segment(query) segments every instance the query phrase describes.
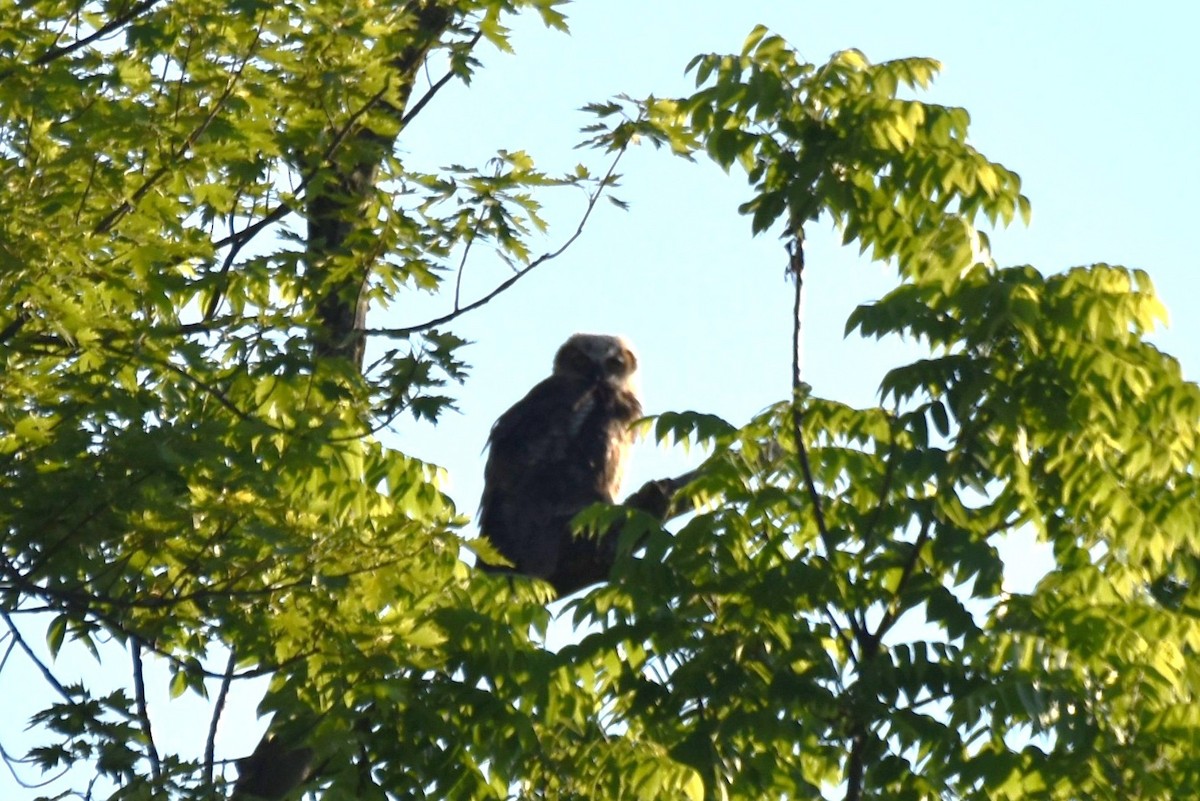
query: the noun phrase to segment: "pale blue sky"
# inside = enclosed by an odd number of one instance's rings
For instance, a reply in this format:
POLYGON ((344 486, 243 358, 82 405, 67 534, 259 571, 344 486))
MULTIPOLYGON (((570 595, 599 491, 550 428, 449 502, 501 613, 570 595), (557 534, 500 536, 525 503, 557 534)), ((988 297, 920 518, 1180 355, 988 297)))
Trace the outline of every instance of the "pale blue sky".
MULTIPOLYGON (((586 119, 576 108, 619 92, 667 96, 691 89, 682 67, 699 51, 736 51, 754 24, 764 23, 817 63, 841 48, 858 47, 872 60, 927 55, 943 61, 944 72, 924 99, 969 108, 975 146, 1020 174, 1034 207, 1033 224, 992 235, 993 253, 1000 264, 1030 263, 1046 272, 1100 260, 1148 270, 1172 314, 1172 328, 1156 338, 1193 380, 1200 377, 1200 323, 1187 307, 1200 293, 1192 241, 1200 162, 1194 33, 1200 26, 1196 5, 1175 2, 844 3, 682 0, 591 0, 569 9, 572 36, 549 31, 533 20, 515 26, 515 57, 484 51, 485 67, 469 88, 450 86, 403 137, 402 149, 415 167, 426 169, 453 162, 481 163, 499 148, 526 149, 545 169, 564 170, 582 158, 598 172, 606 164, 600 154, 571 150, 586 119)), ((448 468, 451 492, 463 513, 475 514, 483 462, 482 447, 493 419, 548 373, 554 350, 573 331, 622 333, 638 350, 647 412, 686 409, 714 412, 737 424, 789 393, 790 293, 779 243, 769 236, 752 239, 735 206, 747 196, 741 180, 705 163, 689 164, 643 147, 623 159, 620 197, 633 205, 627 213, 603 203, 575 247, 465 319, 454 330, 476 343, 463 353, 474 369, 458 393, 460 409, 435 426, 404 424, 386 436, 389 444, 448 468)), ((839 247, 827 227, 809 230, 805 377, 819 394, 868 405, 882 372, 912 352, 894 344, 842 339, 844 318, 856 304, 878 297, 892 285, 891 272, 839 247)), ((34 673, 8 666, 0 692, 0 743, 12 754, 30 744, 22 732, 38 684, 34 673)), ((160 745, 199 753, 206 721, 198 704, 168 705, 161 686, 151 700, 160 745)), ((250 692, 233 706, 220 742, 224 757, 249 752, 258 734, 250 692)), ((642 444, 636 452, 628 484, 685 470, 695 457, 642 444)), ((127 656, 113 653, 101 669, 86 654, 67 648, 55 667, 64 677, 127 671, 127 656)), ((448 298, 404 301, 372 323, 403 326, 447 310, 448 298)), ((468 264, 468 298, 507 276, 507 268, 480 250, 468 264)), ((555 224, 547 248, 567 237, 582 207, 582 197, 564 193, 547 211, 555 224)), ((0 799, 33 798, 0 770, 0 799)))

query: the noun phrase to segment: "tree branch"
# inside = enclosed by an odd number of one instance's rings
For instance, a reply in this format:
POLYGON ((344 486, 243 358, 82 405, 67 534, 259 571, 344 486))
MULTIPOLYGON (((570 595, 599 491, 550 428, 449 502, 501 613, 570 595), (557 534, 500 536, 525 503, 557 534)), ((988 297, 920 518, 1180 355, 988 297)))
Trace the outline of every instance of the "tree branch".
POLYGON ((148 713, 142 655, 142 640, 135 636, 130 640, 135 696, 136 714, 144 735, 146 743, 147 755, 150 765, 152 778, 156 786, 161 786, 162 778, 162 769, 161 760, 154 740, 152 726, 148 713))
MULTIPOLYGON (((306 189, 320 169, 330 165, 334 156, 351 133, 356 129, 358 121, 370 110, 380 104, 390 86, 385 85, 349 117, 324 150, 321 164, 309 170, 302 177, 293 194, 298 194, 306 189)), ((228 271, 236 254, 264 229, 295 210, 289 202, 281 202, 260 219, 241 230, 214 242, 214 247, 218 250, 229 245, 232 249, 218 272, 218 278, 224 276, 228 271)), ((456 74, 450 70, 440 78, 400 120, 400 129, 404 129, 411 121, 456 74)), ((205 312, 205 321, 215 313, 220 293, 215 293, 205 312)), ((482 36, 478 31, 469 42, 468 47, 474 47, 482 36)))
MULTIPOLYGON (((801 359, 802 350, 803 276, 805 267, 803 226, 798 226, 792 241, 788 243, 789 266, 787 271, 794 279, 792 370, 792 395, 791 412, 792 432, 798 460, 807 492, 812 504, 814 517, 820 538, 826 552, 826 558, 832 563, 836 548, 827 526, 822 505, 822 498, 816 487, 803 434, 803 413, 801 407, 801 398, 804 388, 801 359)), ((863 628, 852 612, 848 612, 847 617, 855 641, 862 642, 863 628)))
POLYGON ((911 553, 903 566, 893 595, 875 632, 868 635, 863 655, 869 657, 874 655, 887 631, 893 626, 900 616, 900 599, 920 560, 923 548, 930 538, 931 520, 926 519, 913 545, 911 553))
POLYGON ((55 783, 70 771, 70 766, 65 766, 56 774, 37 782, 27 781, 18 774, 15 765, 22 764, 27 764, 33 761, 29 757, 21 758, 14 757, 0 744, 0 756, 13 779, 23 789, 33 790, 43 788, 55 783))
POLYGON ((539 266, 560 256, 580 237, 598 201, 612 181, 615 170, 625 152, 623 148, 614 159, 595 192, 590 195, 585 211, 572 235, 557 249, 543 254, 479 299, 462 307, 457 307, 448 313, 416 325, 397 328, 365 329, 363 333, 369 336, 382 336, 402 338, 440 326, 452 321, 465 314, 483 306, 508 289, 539 266))
MULTIPOLYGON (((47 603, 46 608, 16 610, 20 613, 62 612, 65 603, 68 609, 77 609, 87 601, 95 605, 88 608, 86 614, 106 627, 111 633, 127 639, 135 639, 138 635, 122 623, 120 619, 98 608, 105 606, 112 608, 154 608, 131 601, 126 602, 82 592, 78 593, 51 590, 41 586, 19 587, 27 595, 43 598, 47 603)), ((209 670, 202 666, 197 670, 195 662, 190 662, 144 639, 141 643, 143 648, 166 660, 179 669, 193 671, 207 679, 225 679, 228 673, 209 670)), ((47 679, 66 700, 74 701, 66 689, 49 671, 20 636, 11 617, 13 611, 0 612, 0 619, 4 619, 15 635, 17 643, 43 672, 47 679)), ((303 651, 274 664, 263 664, 232 675, 233 680, 253 679, 273 673, 312 655, 313 651, 303 651)), ((245 597, 252 597, 276 591, 279 587, 273 587, 269 590, 234 592, 245 597)), ((283 587, 288 588, 311 585, 311 576, 308 580, 291 582, 283 587)), ((360 572, 367 572, 372 568, 366 568, 360 572)), ((197 592, 191 597, 201 597, 197 592)), ((161 603, 160 608, 170 604, 161 603)), ((220 594, 215 592, 205 594, 220 594)))
POLYGON ((236 653, 231 646, 226 668, 215 702, 205 746, 202 783, 207 786, 212 784, 215 764, 215 742, 221 717, 223 713, 233 681, 236 664, 236 653))
POLYGON ((801 228, 789 246, 789 271, 794 281, 792 371, 792 401, 791 410, 794 442, 806 487, 812 505, 817 528, 828 555, 832 557, 833 549, 822 507, 822 499, 816 487, 802 431, 802 412, 799 404, 803 389, 801 356, 802 352, 802 324, 803 274, 805 266, 803 230, 801 228))
POLYGON ((0 344, 4 344, 19 332, 29 319, 29 315, 27 311, 23 309, 16 314, 13 320, 0 331, 0 344))
MULTIPOLYGON (((75 41, 68 45, 52 47, 31 61, 28 66, 35 67, 44 66, 54 61, 94 42, 114 32, 118 29, 157 4, 160 0, 142 0, 84 38, 75 41)), ((0 72, 0 81, 15 72, 17 68, 13 67, 0 72)))
POLYGON ((862 798, 863 782, 865 771, 864 751, 867 743, 867 733, 860 725, 851 736, 851 747, 847 762, 847 788, 845 801, 858 801, 862 798))
POLYGON ((460 259, 455 281, 453 307, 457 311, 460 307, 462 281, 465 271, 465 265, 474 242, 483 223, 483 216, 478 216, 470 236, 467 240, 464 246, 462 255, 460 259))
POLYGON ((73 703, 75 700, 65 687, 33 651, 22 636, 10 615, 9 611, 0 611, 0 619, 4 620, 17 644, 38 669, 46 680, 67 703, 73 703))
MULTIPOLYGON (((282 202, 258 221, 213 243, 216 250, 226 246, 230 248, 216 276, 218 280, 223 278, 229 271, 238 253, 264 229, 294 210, 290 203, 282 202)), ((323 152, 319 164, 308 171, 302 178, 293 194, 303 192, 322 168, 330 165, 334 156, 365 114, 382 100, 390 86, 386 81, 384 86, 364 102, 362 106, 351 114, 341 128, 336 132, 323 152)), ((207 323, 215 314, 222 298, 222 292, 215 290, 204 312, 203 318, 207 323)))
MULTIPOLYGON (((400 121, 401 129, 407 126, 426 106, 447 83, 457 74, 451 68, 433 84, 430 88, 402 117, 400 121)), ((468 50, 472 50, 482 37, 482 30, 478 30, 466 45, 468 50)))
POLYGON ((882 517, 886 504, 887 497, 890 492, 896 469, 898 446, 895 428, 895 416, 890 416, 889 432, 890 440, 887 454, 885 458, 885 470, 878 496, 878 502, 863 530, 863 539, 873 536, 882 517))

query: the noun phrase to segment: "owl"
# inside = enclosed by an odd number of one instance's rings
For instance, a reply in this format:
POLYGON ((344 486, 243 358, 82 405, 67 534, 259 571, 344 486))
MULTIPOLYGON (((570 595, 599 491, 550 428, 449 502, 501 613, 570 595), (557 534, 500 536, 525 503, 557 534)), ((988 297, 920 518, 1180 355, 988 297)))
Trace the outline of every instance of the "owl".
POLYGON ((633 382, 638 360, 627 342, 619 336, 575 333, 556 351, 552 373, 497 419, 490 433, 479 519, 481 532, 513 567, 482 566, 487 570, 512 572, 548 580, 562 596, 607 577, 615 552, 615 536, 574 537, 569 523, 576 514, 594 502, 615 503, 633 437, 631 424, 642 417, 642 406, 633 382))

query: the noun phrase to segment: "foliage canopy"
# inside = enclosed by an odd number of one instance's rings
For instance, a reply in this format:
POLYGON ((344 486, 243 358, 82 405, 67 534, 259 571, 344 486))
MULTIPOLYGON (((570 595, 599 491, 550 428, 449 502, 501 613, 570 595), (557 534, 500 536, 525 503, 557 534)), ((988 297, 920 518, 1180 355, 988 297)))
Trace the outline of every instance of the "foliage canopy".
POLYGON ((86 766, 112 797, 226 798, 233 779, 215 753, 160 753, 146 712, 143 654, 170 664, 173 693, 211 697, 215 730, 230 683, 269 674, 273 737, 313 749, 318 770, 306 788, 324 798, 686 797, 1172 799, 1200 794, 1196 556, 1200 543, 1200 390, 1143 337, 1164 315, 1146 273, 1104 263, 1051 274, 995 264, 977 220, 1005 224, 1030 212, 1017 175, 970 146, 967 111, 913 100, 939 69, 929 58, 873 63, 853 49, 809 65, 779 37, 756 28, 738 54, 698 56, 691 96, 597 101, 586 143, 617 156, 639 139, 746 174, 751 230, 782 232, 799 292, 807 227, 832 222, 845 242, 897 267, 896 289, 852 313, 847 331, 919 340, 928 355, 881 378, 881 405, 860 410, 817 396, 795 375, 795 394, 742 427, 696 413, 664 414, 653 423, 657 438, 709 442, 713 452, 684 493, 697 511, 670 528, 625 509, 590 510, 592 523, 627 517, 626 538, 642 550, 567 608, 588 633, 556 653, 541 646, 550 618, 545 587, 477 574, 461 557, 463 520, 431 467, 380 443, 374 433, 401 412, 435 421, 464 372, 453 322, 479 304, 455 302, 450 315, 402 330, 370 329, 365 313, 418 292, 447 293, 471 245, 491 247, 516 270, 488 299, 555 254, 535 258, 529 243, 546 191, 583 186, 594 204, 616 173, 544 174, 523 151, 433 174, 410 171, 393 146, 444 84, 472 77, 481 41, 506 49, 506 16, 526 12, 565 29, 560 0, 413 0, 400 4, 183 0, 71 4, 44 0, 0 6, 0 464, 0 604, 6 658, 37 658, 28 637, 41 629, 53 654, 69 640, 133 655, 129 688, 113 692, 56 680, 53 664, 42 664, 49 700, 33 721, 36 766, 86 766), (996 537, 1029 526, 1054 547, 1056 566, 1030 594, 1005 593, 996 537), (416 90, 425 66, 444 77, 416 90))

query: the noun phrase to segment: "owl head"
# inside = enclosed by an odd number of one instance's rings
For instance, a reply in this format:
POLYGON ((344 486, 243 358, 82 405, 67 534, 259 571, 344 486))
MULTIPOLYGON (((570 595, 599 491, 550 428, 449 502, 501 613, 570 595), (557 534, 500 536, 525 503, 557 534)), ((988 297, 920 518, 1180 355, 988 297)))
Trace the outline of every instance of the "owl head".
POLYGON ((631 379, 637 368, 637 358, 628 342, 620 336, 578 333, 571 336, 557 351, 554 361, 554 374, 559 375, 568 375, 586 379, 591 382, 603 382, 615 386, 628 387, 631 379))

